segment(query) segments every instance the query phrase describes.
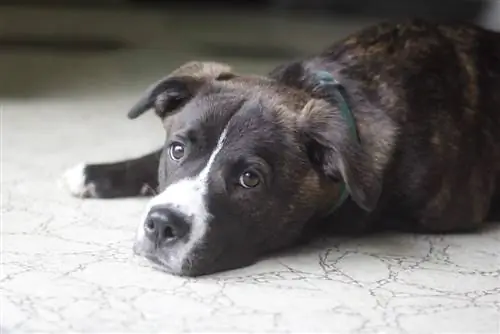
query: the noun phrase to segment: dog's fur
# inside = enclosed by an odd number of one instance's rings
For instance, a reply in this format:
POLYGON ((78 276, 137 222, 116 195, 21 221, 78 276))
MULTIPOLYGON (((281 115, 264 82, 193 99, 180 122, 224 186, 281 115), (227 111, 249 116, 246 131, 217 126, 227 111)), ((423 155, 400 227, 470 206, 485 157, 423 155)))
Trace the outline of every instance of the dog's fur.
POLYGON ((138 159, 106 164, 89 164, 79 168, 80 186, 72 192, 78 196, 99 198, 144 195, 151 189, 159 193, 147 208, 170 201, 191 216, 197 240, 159 248, 144 240, 141 220, 135 252, 154 260, 174 274, 194 276, 244 266, 275 250, 293 245, 308 236, 331 231, 352 232, 386 228, 435 233, 470 231, 497 217, 500 199, 500 34, 466 23, 437 23, 414 20, 401 23, 384 23, 364 29, 338 42, 320 54, 278 66, 265 77, 236 74, 227 64, 189 62, 151 87, 130 112, 131 119, 153 107, 163 123, 167 134, 165 147, 138 159), (355 118, 360 141, 354 140, 330 90, 320 85, 315 75, 318 71, 328 71, 343 86, 348 104, 355 118), (173 162, 169 157, 169 143, 178 135, 187 136, 191 147, 184 162, 173 162), (257 169, 262 185, 253 189, 238 187, 238 177, 249 166, 257 169), (181 203, 175 196, 184 196, 188 182, 193 189, 205 189, 196 194, 203 203, 194 209, 187 198, 181 203), (350 197, 338 210, 330 212, 338 199, 342 181, 346 184, 350 197))

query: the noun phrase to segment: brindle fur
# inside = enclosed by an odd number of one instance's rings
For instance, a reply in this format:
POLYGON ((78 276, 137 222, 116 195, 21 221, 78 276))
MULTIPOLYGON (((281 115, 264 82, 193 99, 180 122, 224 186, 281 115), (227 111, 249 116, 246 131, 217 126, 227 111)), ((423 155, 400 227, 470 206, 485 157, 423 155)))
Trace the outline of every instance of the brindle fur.
MULTIPOLYGON (((499 186, 500 64, 500 35, 468 24, 459 23, 437 24, 415 20, 400 24, 383 24, 363 30, 337 43, 318 56, 279 67, 271 73, 271 77, 306 91, 312 90, 306 79, 318 70, 328 70, 341 82, 346 89, 366 151, 370 153, 372 168, 383 181, 383 193, 375 210, 365 217, 362 226, 392 218, 400 224, 412 224, 410 228, 435 232, 456 231, 474 229, 488 218, 494 218, 493 213, 499 206, 499 186)), ((346 205, 343 215, 351 222, 353 214, 346 205)))
MULTIPOLYGON (((434 23, 426 21, 414 20, 401 23, 384 23, 364 29, 336 43, 320 54, 278 66, 265 77, 241 75, 233 72, 228 65, 215 63, 188 63, 151 87, 129 114, 132 119, 154 106, 167 131, 184 121, 182 117, 173 117, 196 95, 197 102, 214 108, 227 102, 209 100, 224 91, 232 97, 225 108, 215 109, 203 117, 219 119, 233 115, 225 110, 237 109, 235 99, 260 101, 272 114, 266 121, 275 124, 283 154, 280 172, 290 179, 286 208, 279 206, 281 218, 272 220, 276 226, 262 229, 260 244, 263 253, 293 244, 302 236, 329 231, 355 232, 386 228, 424 232, 458 232, 476 229, 486 221, 498 218, 500 197, 500 35, 467 23, 434 23), (315 80, 315 72, 327 70, 342 84, 360 135, 360 143, 350 137, 348 127, 329 91, 315 80), (346 183, 351 196, 336 212, 328 214, 339 196, 339 180, 346 183), (298 147, 303 154, 287 154, 287 148, 298 147)), ((118 197, 138 193, 144 184, 164 190, 168 163, 158 159, 162 149, 137 160, 86 166, 100 175, 87 177, 87 183, 94 183, 96 197, 118 197), (109 188, 99 191, 99 184, 105 179, 109 188), (120 182, 110 182, 121 172, 120 182), (157 169, 158 178, 150 172, 157 169)))

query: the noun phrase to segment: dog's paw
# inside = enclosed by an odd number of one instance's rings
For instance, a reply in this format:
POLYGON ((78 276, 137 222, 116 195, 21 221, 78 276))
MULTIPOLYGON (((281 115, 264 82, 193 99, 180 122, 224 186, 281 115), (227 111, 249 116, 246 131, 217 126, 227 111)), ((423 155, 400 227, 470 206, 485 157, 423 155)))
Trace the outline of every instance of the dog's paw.
POLYGON ((67 190, 71 194, 76 197, 83 198, 89 198, 98 197, 96 193, 95 184, 88 179, 87 164, 81 163, 65 171, 59 181, 59 186, 67 190))

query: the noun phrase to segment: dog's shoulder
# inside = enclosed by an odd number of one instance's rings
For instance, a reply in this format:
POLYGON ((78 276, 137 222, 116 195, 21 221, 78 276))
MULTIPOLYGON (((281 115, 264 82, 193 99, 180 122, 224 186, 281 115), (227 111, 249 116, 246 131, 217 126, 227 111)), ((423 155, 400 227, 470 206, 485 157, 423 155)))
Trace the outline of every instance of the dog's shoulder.
POLYGON ((409 19, 400 21, 386 21, 366 27, 355 32, 334 43, 323 51, 319 55, 333 59, 359 58, 358 57, 374 59, 378 56, 394 55, 404 50, 404 55, 417 54, 427 51, 431 47, 445 48, 460 45, 469 45, 480 39, 477 37, 488 36, 500 38, 498 33, 491 32, 475 24, 463 21, 435 21, 419 19, 409 19))

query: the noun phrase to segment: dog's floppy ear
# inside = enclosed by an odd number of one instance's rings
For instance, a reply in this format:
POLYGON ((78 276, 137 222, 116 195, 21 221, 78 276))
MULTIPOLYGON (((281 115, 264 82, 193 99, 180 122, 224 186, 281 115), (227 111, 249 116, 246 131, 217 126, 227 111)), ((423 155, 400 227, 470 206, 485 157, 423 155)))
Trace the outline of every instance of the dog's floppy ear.
POLYGON ((164 78, 158 81, 149 87, 136 104, 132 107, 128 113, 129 119, 134 119, 149 110, 154 108, 159 116, 163 118, 177 109, 192 98, 203 85, 209 80, 218 80, 222 81, 227 80, 237 76, 231 72, 231 67, 225 64, 210 62, 189 62, 180 67, 164 78))
POLYGON ((375 207, 381 194, 381 178, 380 173, 372 168, 371 158, 364 150, 360 142, 350 134, 349 125, 332 105, 322 99, 311 99, 304 107, 299 117, 298 127, 303 139, 309 157, 314 167, 323 175, 336 182, 344 182, 353 201, 366 211, 372 211, 375 207))

